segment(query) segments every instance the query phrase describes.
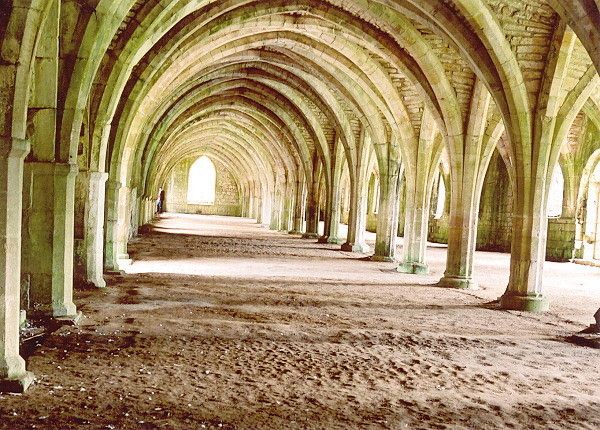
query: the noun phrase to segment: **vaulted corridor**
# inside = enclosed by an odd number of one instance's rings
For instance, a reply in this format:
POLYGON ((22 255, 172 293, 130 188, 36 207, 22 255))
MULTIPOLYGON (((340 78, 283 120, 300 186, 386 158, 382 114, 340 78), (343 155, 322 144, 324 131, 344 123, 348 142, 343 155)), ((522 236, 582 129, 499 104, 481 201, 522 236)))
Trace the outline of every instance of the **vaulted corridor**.
POLYGON ((496 428, 550 428, 560 421, 560 429, 600 426, 600 374, 596 371, 597 351, 572 344, 566 340, 584 322, 600 299, 597 269, 576 265, 548 263, 545 273, 547 290, 555 306, 545 315, 499 310, 490 301, 502 294, 509 263, 509 255, 477 252, 475 260, 482 277, 480 291, 466 291, 433 287, 444 268, 446 249, 435 245, 429 249, 432 274, 419 278, 394 272, 394 263, 377 263, 339 250, 339 246, 313 243, 294 235, 268 231, 250 219, 164 214, 128 247, 132 263, 123 275, 107 275, 108 288, 76 291, 76 297, 86 317, 80 327, 63 327, 44 338, 27 363, 38 374, 38 386, 24 403, 20 397, 0 396, 1 429, 31 428, 60 429, 77 427, 107 429, 210 428, 392 428, 478 428, 482 422, 496 428))

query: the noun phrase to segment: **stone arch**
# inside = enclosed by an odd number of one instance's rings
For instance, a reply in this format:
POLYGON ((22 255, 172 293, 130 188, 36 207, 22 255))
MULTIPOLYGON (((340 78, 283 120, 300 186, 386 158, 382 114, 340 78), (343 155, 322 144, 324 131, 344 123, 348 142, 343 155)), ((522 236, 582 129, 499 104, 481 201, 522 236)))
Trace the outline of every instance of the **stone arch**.
POLYGON ((187 202, 194 204, 214 204, 216 197, 216 189, 217 173, 213 161, 206 155, 201 155, 190 167, 188 174, 188 179, 187 202))

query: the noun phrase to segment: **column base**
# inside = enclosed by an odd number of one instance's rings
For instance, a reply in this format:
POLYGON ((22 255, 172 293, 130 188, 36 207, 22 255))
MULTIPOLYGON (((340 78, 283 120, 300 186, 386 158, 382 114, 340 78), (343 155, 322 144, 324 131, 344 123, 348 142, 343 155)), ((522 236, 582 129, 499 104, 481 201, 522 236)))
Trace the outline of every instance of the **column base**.
POLYGON ((303 233, 301 231, 291 230, 287 233, 290 235, 302 235, 303 233))
POLYGON ((540 294, 534 295, 523 295, 507 292, 500 299, 500 306, 502 309, 528 312, 541 313, 549 310, 549 303, 548 299, 540 294))
POLYGON ((325 244, 329 243, 328 240, 329 238, 326 236, 322 236, 318 238, 317 243, 321 244, 325 244))
POLYGON ((25 372, 22 376, 14 378, 5 379, 0 378, 0 393, 12 393, 21 394, 25 392, 33 383, 35 378, 33 373, 29 372, 25 372))
POLYGON ((389 256, 371 255, 373 256, 369 257, 369 260, 373 262, 379 262, 392 263, 398 261, 393 257, 389 256))
POLYGON ((81 311, 79 311, 74 315, 55 317, 54 320, 61 325, 70 326, 78 326, 83 318, 83 315, 81 311))
POLYGON ((444 276, 436 285, 436 286, 444 288, 462 289, 469 290, 478 290, 478 283, 471 278, 459 277, 448 276, 444 276))
POLYGON ((327 240, 328 245, 329 244, 340 245, 344 242, 342 240, 336 237, 329 237, 327 240))
POLYGON ((107 269, 103 273, 107 276, 122 276, 126 275, 126 272, 121 270, 117 270, 107 269))
POLYGON ((370 247, 366 244, 353 244, 346 242, 341 247, 341 251, 345 252, 360 253, 366 253, 370 252, 370 247))
POLYGON ((319 237, 320 236, 316 233, 305 233, 302 235, 302 239, 318 239, 319 237))
POLYGON ((71 301, 67 302, 60 305, 61 306, 54 305, 52 310, 52 314, 53 318, 57 319, 62 318, 73 318, 82 313, 77 311, 75 304, 71 301))
POLYGON ((118 269, 122 271, 123 269, 132 265, 133 261, 128 254, 119 254, 117 258, 117 261, 118 269))
POLYGON ((407 274, 426 275, 429 273, 428 266, 423 263, 405 263, 400 264, 397 268, 397 272, 407 274))
POLYGON ((106 288, 107 284, 103 277, 98 277, 94 279, 80 280, 75 281, 74 286, 78 289, 102 289, 106 288))
POLYGON ((106 288, 107 285, 106 282, 103 277, 95 280, 90 281, 90 284, 97 288, 101 289, 106 288))
POLYGON ((76 326, 80 323, 83 318, 83 315, 81 311, 75 311, 69 314, 63 313, 56 311, 53 312, 49 311, 38 310, 34 311, 29 311, 29 318, 32 320, 38 320, 48 324, 62 326, 76 326))

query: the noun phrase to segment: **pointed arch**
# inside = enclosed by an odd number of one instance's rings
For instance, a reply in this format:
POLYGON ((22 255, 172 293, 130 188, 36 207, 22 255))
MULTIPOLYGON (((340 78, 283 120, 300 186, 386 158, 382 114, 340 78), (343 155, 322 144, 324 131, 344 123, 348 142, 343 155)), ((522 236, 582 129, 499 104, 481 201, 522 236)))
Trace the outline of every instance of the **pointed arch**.
POLYGON ((217 173, 213 162, 208 156, 204 155, 200 157, 191 165, 188 176, 188 185, 187 200, 188 204, 192 204, 213 205, 216 200, 216 189, 217 173))

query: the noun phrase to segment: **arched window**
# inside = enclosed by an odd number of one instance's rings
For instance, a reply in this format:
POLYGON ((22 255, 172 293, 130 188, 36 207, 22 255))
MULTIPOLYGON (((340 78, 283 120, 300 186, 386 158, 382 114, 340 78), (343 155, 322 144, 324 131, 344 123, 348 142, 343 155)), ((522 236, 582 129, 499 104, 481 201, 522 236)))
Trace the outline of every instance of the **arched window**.
POLYGON ((215 203, 216 191, 216 172, 213 162, 206 156, 202 156, 195 161, 190 168, 188 182, 188 194, 187 198, 188 204, 212 205, 215 203))
POLYGON ((550 218, 559 218, 562 214, 563 205, 564 183, 564 179, 562 171, 559 164, 554 169, 553 177, 549 191, 548 200, 548 209, 547 216, 550 218))
POLYGON ((446 197, 446 188, 443 176, 440 173, 438 183, 438 189, 437 200, 434 215, 434 219, 441 219, 444 214, 445 209, 446 197))

